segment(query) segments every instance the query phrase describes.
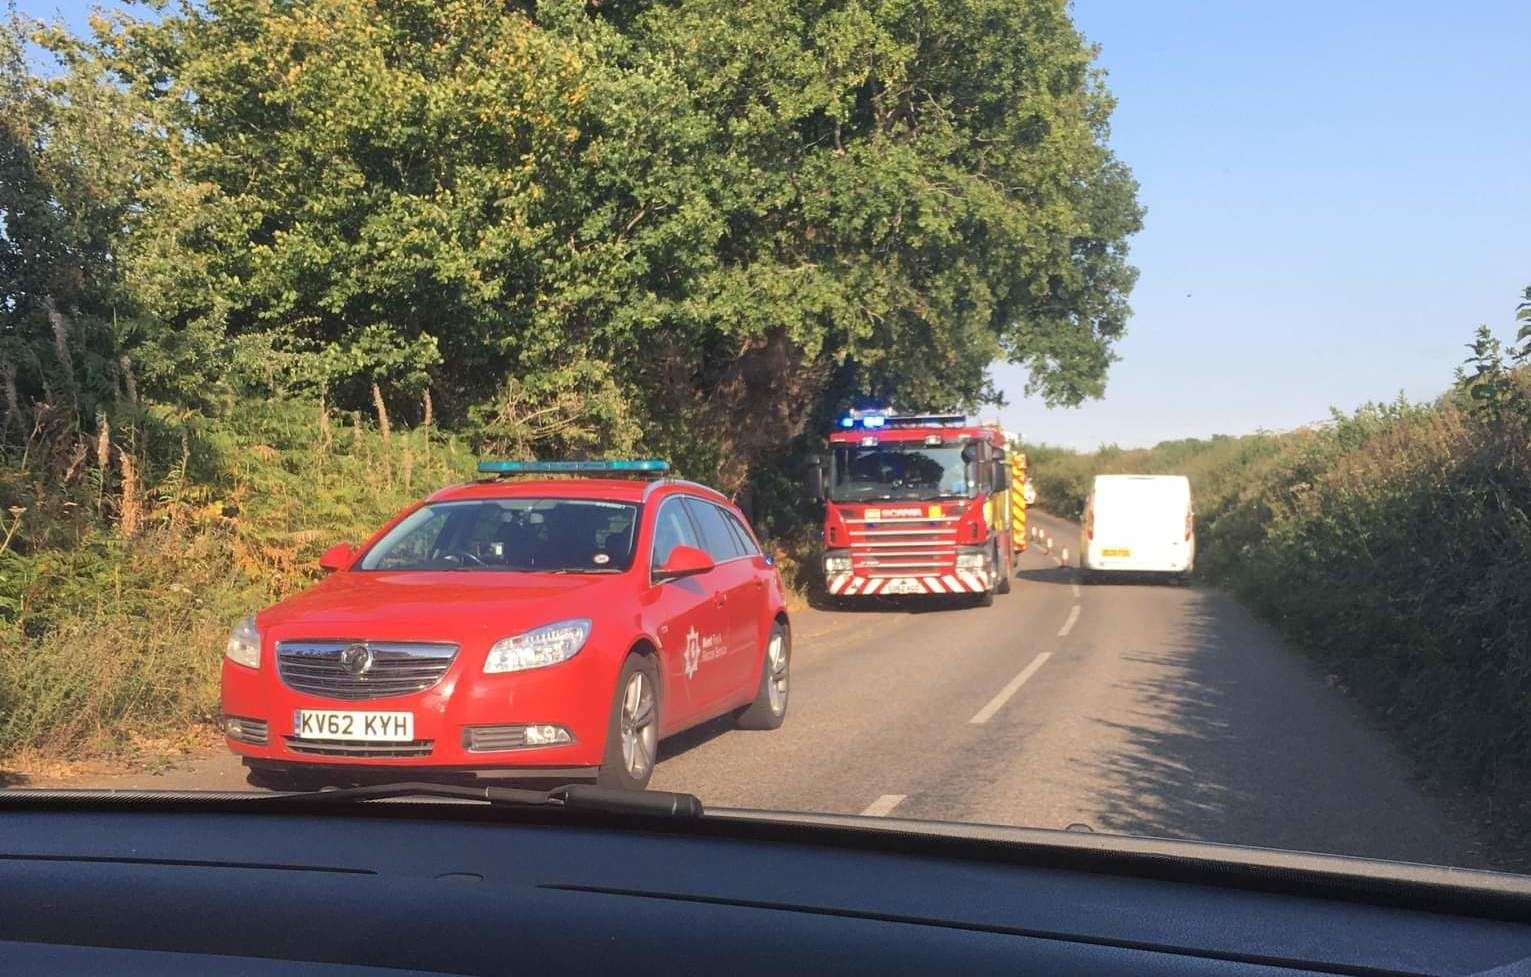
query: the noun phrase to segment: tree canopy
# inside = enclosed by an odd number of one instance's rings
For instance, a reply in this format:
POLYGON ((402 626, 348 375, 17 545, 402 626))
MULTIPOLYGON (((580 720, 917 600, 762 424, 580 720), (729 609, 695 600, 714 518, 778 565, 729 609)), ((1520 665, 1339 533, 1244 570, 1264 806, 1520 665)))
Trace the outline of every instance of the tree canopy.
POLYGON ((857 394, 920 408, 972 407, 995 398, 986 371, 999 358, 1026 365, 1033 390, 1055 405, 1099 395, 1128 313, 1127 240, 1141 224, 1132 177, 1105 144, 1112 101, 1063 0, 714 0, 504 3, 481 0, 205 0, 138 17, 97 17, 91 38, 41 31, 61 70, 44 80, 29 74, 14 30, 4 68, 0 335, 24 400, 59 397, 56 309, 79 350, 110 366, 112 397, 129 371, 146 396, 206 407, 238 385, 320 391, 337 405, 369 409, 375 397, 416 419, 428 390, 441 423, 480 428, 518 450, 643 448, 672 456, 686 469, 736 486, 810 424, 857 394), (538 427, 549 404, 570 423, 538 427))

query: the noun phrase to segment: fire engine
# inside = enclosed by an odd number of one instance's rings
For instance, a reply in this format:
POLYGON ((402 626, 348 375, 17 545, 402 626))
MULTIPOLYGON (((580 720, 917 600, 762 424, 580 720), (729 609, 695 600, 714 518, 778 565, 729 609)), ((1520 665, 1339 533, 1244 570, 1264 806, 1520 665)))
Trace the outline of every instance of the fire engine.
POLYGON ((1008 592, 1016 545, 1011 528, 1011 469, 1007 461, 1007 437, 997 424, 978 424, 959 414, 899 414, 880 409, 848 412, 829 436, 829 454, 815 459, 808 471, 810 495, 825 503, 823 566, 827 591, 834 599, 912 595, 968 595, 984 606, 996 595, 1008 592))

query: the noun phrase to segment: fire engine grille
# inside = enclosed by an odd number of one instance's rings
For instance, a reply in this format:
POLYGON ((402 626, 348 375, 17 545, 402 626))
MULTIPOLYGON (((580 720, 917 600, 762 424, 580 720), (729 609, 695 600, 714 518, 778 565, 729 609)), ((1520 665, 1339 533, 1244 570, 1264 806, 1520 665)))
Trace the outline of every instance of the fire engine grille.
POLYGON ((876 521, 847 519, 853 571, 862 577, 909 577, 949 571, 954 568, 957 545, 956 517, 926 518, 880 519, 876 521))
POLYGON ((277 644, 278 671, 284 683, 296 691, 332 699, 362 700, 401 696, 425 690, 436 684, 451 665, 459 647, 454 644, 403 642, 322 641, 284 641, 277 644))

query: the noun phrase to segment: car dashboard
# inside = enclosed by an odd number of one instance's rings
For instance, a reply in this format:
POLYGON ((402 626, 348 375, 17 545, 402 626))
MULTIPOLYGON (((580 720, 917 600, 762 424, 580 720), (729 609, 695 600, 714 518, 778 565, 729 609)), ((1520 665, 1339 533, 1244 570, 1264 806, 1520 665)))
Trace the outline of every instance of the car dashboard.
POLYGON ((700 818, 574 815, 434 801, 309 808, 249 804, 232 796, 223 800, 110 799, 0 803, 0 969, 7 973, 416 974, 832 974, 1425 974, 1524 973, 1531 953, 1531 886, 1524 877, 1095 835, 825 816, 801 818, 755 812, 711 812, 700 818))

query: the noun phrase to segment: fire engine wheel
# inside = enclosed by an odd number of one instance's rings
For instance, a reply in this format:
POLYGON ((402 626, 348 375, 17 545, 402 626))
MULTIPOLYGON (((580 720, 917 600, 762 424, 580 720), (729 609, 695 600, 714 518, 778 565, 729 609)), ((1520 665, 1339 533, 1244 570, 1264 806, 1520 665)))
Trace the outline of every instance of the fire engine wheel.
POLYGON ((995 590, 996 594, 1007 594, 1011 592, 1010 566, 1000 559, 1000 551, 996 548, 994 565, 996 573, 1001 576, 995 590))
POLYGON ((788 704, 791 647, 789 630, 779 622, 774 624, 767 641, 760 683, 754 702, 736 712, 736 723, 741 729, 760 730, 778 729, 784 722, 788 704))
POLYGON ((624 664, 618 680, 609 723, 604 759, 597 773, 597 785, 642 790, 648 784, 657 761, 659 719, 658 674, 652 657, 632 652, 624 664))

